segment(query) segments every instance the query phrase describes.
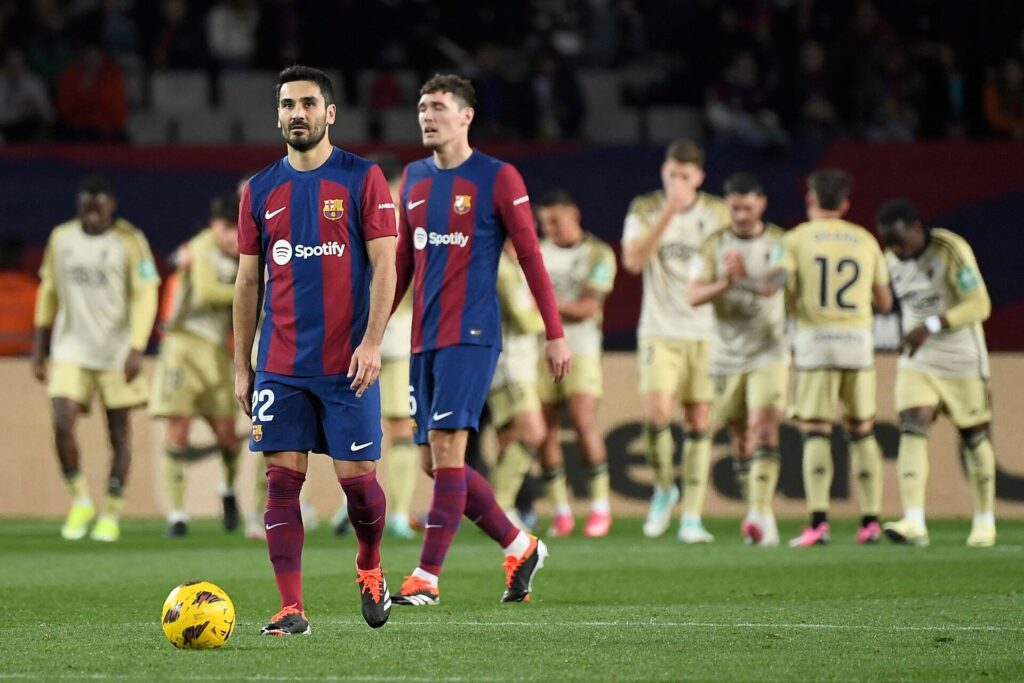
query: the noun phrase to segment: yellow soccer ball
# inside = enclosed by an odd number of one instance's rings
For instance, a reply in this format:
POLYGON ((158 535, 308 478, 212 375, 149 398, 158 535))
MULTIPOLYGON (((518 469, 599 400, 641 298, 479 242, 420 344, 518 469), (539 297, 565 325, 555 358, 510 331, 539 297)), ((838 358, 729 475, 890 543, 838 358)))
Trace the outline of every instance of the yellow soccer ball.
POLYGON ((174 588, 165 600, 161 615, 162 628, 169 641, 178 649, 210 649, 224 646, 233 632, 236 623, 234 606, 227 594, 215 584, 205 581, 193 581, 174 588))

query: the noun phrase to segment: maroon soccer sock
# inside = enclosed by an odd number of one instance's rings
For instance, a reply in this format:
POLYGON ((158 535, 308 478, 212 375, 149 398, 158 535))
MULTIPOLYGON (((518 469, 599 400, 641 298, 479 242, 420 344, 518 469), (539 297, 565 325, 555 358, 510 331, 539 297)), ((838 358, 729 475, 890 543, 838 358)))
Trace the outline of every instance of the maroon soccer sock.
POLYGON ((457 530, 467 502, 467 482, 465 472, 466 468, 439 468, 434 471, 434 480, 433 495, 425 526, 424 543, 419 565, 420 569, 439 577, 444 559, 457 530))
POLYGON ((496 501, 492 487, 482 475, 470 467, 466 465, 465 472, 467 491, 465 515, 486 534, 504 548, 511 544, 519 534, 519 529, 515 527, 496 501))
POLYGON ((264 517, 268 549, 283 607, 295 604, 299 610, 303 609, 302 595, 301 558, 304 539, 304 531, 300 510, 299 497, 305 478, 303 473, 277 466, 269 466, 266 474, 268 482, 267 507, 264 517))
POLYGON ((374 569, 380 566, 380 544, 385 526, 386 501, 384 492, 377 480, 375 470, 359 476, 338 479, 347 498, 348 511, 358 542, 356 564, 359 569, 366 570, 374 569))

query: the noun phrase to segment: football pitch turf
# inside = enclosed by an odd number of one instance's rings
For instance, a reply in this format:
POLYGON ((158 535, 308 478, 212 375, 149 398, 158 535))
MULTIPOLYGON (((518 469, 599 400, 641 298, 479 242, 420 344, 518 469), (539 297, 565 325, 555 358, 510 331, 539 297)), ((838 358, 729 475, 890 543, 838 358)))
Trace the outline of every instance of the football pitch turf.
MULTIPOLYGON (((1024 680, 1024 522, 1001 522, 1000 545, 985 550, 964 547, 969 521, 931 521, 932 547, 855 546, 853 522, 835 524, 831 546, 805 549, 743 547, 734 520, 712 520, 708 525, 719 541, 707 547, 683 546, 671 534, 654 541, 642 538, 639 521, 619 520, 607 539, 558 538, 549 542, 551 557, 537 578, 531 604, 498 604, 504 586, 500 550, 466 522, 447 558, 440 607, 394 607, 388 625, 373 631, 361 619, 354 573, 354 538, 334 538, 324 526, 307 536, 304 559, 306 610, 313 628, 310 637, 259 637, 258 630, 279 607, 265 545, 223 533, 214 521, 195 522, 187 539, 166 540, 161 522, 128 521, 119 544, 61 541, 58 522, 0 521, 0 585, 4 622, 0 634, 0 679, 26 680, 485 681, 726 681, 1024 680), (224 650, 177 651, 164 639, 159 622, 161 604, 172 587, 193 578, 213 581, 229 593, 237 610, 238 627, 224 650)), ((384 568, 394 593, 418 558, 419 542, 384 539, 384 568)), ((797 532, 797 521, 782 524, 783 539, 797 532)))

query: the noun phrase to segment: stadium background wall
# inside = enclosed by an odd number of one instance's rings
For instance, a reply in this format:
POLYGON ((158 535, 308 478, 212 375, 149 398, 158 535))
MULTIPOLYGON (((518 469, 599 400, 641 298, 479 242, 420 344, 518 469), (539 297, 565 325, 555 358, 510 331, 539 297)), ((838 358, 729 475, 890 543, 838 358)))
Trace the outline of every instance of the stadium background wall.
MULTIPOLYGON (((66 512, 67 495, 61 483, 53 450, 48 403, 42 386, 32 381, 28 362, 19 359, 0 362, 0 385, 8 389, 0 395, 0 414, 4 415, 5 471, 0 483, 0 516, 61 518, 66 512)), ((619 515, 643 515, 651 491, 649 471, 642 456, 641 429, 634 353, 614 352, 605 355, 606 395, 599 418, 605 429, 611 469, 614 512, 619 515)), ((1024 354, 995 354, 992 361, 992 391, 995 414, 994 437, 998 465, 997 488, 997 516, 1024 518, 1024 452, 1018 447, 1024 440, 1024 401, 1018 382, 1024 375, 1024 354)), ((943 419, 932 429, 928 491, 928 514, 933 517, 965 517, 971 514, 970 494, 960 460, 956 431, 943 419)), ((134 465, 128 486, 126 516, 158 517, 163 515, 163 492, 158 480, 163 426, 140 410, 133 418, 134 465)), ((895 357, 879 356, 879 441, 886 455, 884 513, 889 518, 899 513, 895 458, 898 435, 892 401, 895 357)), ((800 466, 800 443, 796 429, 787 424, 782 437, 783 466, 776 506, 781 517, 804 515, 800 466)), ((713 484, 709 489, 706 512, 710 516, 741 516, 744 510, 733 485, 728 446, 720 431, 713 454, 713 484)), ((80 426, 81 453, 94 497, 100 496, 105 482, 109 453, 101 411, 95 410, 80 426)), ((221 471, 214 457, 189 467, 188 511, 196 517, 220 514, 216 490, 221 471)), ((327 458, 313 457, 307 482, 321 517, 331 514, 338 505, 339 491, 327 458)), ((856 515, 856 503, 851 497, 845 441, 838 432, 833 439, 838 446, 835 482, 833 486, 834 514, 841 516, 856 515)), ((584 479, 571 430, 562 431, 571 485, 577 496, 584 493, 584 479)), ((244 457, 238 488, 242 506, 250 505, 259 457, 244 457)), ((414 505, 415 513, 426 510, 430 490, 424 475, 414 505)), ((211 438, 205 428, 196 427, 192 438, 201 444, 211 438)), ((381 467, 381 479, 386 483, 386 467, 381 467)), ((240 431, 248 425, 240 418, 240 431)))

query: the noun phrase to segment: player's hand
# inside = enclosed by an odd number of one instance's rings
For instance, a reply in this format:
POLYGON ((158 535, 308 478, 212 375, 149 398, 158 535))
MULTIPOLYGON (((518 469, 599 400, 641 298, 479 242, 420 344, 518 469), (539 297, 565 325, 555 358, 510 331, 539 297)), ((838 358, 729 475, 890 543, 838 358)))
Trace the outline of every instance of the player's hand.
POLYGON ((907 352, 908 357, 912 357, 917 351, 931 335, 931 333, 926 326, 922 324, 908 331, 904 337, 901 344, 901 351, 907 352))
POLYGON ((549 372, 555 382, 559 382, 571 371, 571 366, 572 354, 564 337, 556 339, 548 340, 545 345, 545 355, 549 372))
POLYGON ((363 341, 353 352, 347 377, 353 379, 350 389, 354 390, 357 398, 361 398, 364 392, 377 380, 381 367, 380 346, 363 341))
POLYGON ((725 274, 730 285, 734 285, 748 277, 748 275, 742 255, 737 249, 727 249, 724 254, 725 274))
POLYGON ((31 367, 34 377, 40 382, 45 382, 47 379, 47 357, 41 353, 33 352, 31 358, 31 367))
POLYGON ((192 253, 187 243, 178 247, 172 255, 171 260, 171 264, 176 268, 188 270, 190 268, 192 263, 192 253))
POLYGON ((682 212, 688 206, 690 199, 688 194, 670 185, 666 190, 666 201, 663 210, 667 215, 673 215, 682 212))
POLYGON ((235 387, 234 391, 236 400, 237 400, 246 416, 251 418, 252 414, 252 393, 254 374, 251 369, 247 367, 235 369, 235 387))
POLYGON ((131 349, 125 361, 124 369, 126 380, 129 382, 133 381, 140 373, 142 366, 142 353, 136 349, 131 349))

